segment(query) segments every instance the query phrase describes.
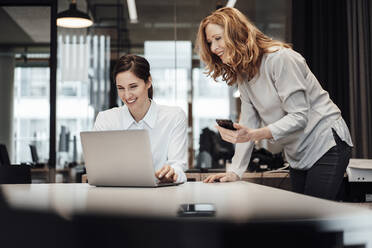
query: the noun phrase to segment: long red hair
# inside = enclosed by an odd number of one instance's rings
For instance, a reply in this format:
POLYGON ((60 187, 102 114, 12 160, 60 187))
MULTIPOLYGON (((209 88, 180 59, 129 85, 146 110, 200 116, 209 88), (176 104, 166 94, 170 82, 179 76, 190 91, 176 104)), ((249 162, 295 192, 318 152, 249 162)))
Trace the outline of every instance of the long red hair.
POLYGON ((238 81, 240 81, 244 78, 251 79, 258 73, 263 54, 273 52, 279 49, 269 49, 273 47, 290 47, 290 45, 270 38, 261 32, 253 23, 249 21, 247 17, 235 8, 226 7, 217 10, 202 20, 199 26, 196 43, 196 49, 201 59, 206 65, 207 72, 215 81, 217 77, 221 77, 228 85, 232 85, 238 81), (223 63, 217 55, 213 54, 207 41, 205 32, 206 26, 211 23, 219 25, 225 29, 223 35, 228 54, 229 60, 228 65, 223 63))

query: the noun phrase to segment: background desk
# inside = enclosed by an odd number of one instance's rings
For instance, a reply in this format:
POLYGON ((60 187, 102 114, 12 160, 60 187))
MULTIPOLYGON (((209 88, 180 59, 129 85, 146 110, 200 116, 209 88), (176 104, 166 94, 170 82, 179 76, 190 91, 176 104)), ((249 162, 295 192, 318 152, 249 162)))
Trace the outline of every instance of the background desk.
MULTIPOLYGON (((291 190, 290 178, 289 177, 289 172, 275 172, 267 171, 265 172, 245 172, 242 177, 242 181, 250 182, 272 187, 279 188, 287 190, 291 190)), ((209 175, 213 175, 220 172, 186 172, 186 174, 188 181, 202 181, 208 177, 209 175)), ((225 171, 220 171, 223 172, 225 171)))
MULTIPOLYGON (((244 172, 242 179, 243 181, 250 182, 273 187, 287 190, 291 190, 290 178, 289 177, 289 172, 272 172, 269 171, 265 172, 244 172)), ((202 181, 208 177, 209 175, 213 175, 219 172, 190 172, 186 172, 186 177, 189 182, 195 182, 202 181)), ((83 184, 88 182, 87 174, 83 174, 81 180, 83 184)), ((225 172, 222 169, 221 172, 225 172)))

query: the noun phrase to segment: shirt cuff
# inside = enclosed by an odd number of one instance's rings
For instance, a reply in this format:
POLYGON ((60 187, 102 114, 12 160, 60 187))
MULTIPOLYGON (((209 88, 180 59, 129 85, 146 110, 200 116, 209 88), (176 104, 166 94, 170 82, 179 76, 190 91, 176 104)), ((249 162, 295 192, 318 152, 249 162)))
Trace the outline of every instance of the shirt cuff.
POLYGON ((270 124, 266 127, 269 128, 270 131, 272 135, 272 138, 268 139, 271 143, 272 142, 276 141, 280 138, 279 135, 280 131, 274 124, 270 124))
POLYGON ((232 172, 238 176, 239 180, 241 180, 243 176, 244 172, 245 171, 238 170, 234 168, 231 168, 225 171, 227 172, 225 173, 232 172))
POLYGON ((178 165, 171 165, 171 166, 174 170, 177 175, 177 179, 176 182, 178 183, 182 183, 187 181, 187 178, 185 173, 182 168, 178 165))
POLYGON ((244 173, 244 171, 242 172, 237 170, 231 169, 226 170, 226 173, 231 172, 232 172, 238 176, 238 177, 240 181, 244 173))

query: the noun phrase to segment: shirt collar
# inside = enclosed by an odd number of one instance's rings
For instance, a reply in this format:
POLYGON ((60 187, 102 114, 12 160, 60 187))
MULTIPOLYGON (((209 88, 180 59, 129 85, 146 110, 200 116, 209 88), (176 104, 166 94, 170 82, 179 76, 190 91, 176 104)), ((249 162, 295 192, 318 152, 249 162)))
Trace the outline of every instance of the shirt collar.
POLYGON ((143 119, 143 120, 150 128, 154 128, 155 126, 157 115, 157 106, 155 102, 151 100, 151 104, 149 109, 143 119))
MULTIPOLYGON (((142 120, 151 128, 154 128, 156 122, 157 114, 157 107, 156 103, 152 100, 149 108, 146 114, 142 120)), ((132 116, 127 106, 125 104, 123 107, 122 105, 123 121, 123 129, 125 130, 129 128, 132 124, 136 122, 132 116)))

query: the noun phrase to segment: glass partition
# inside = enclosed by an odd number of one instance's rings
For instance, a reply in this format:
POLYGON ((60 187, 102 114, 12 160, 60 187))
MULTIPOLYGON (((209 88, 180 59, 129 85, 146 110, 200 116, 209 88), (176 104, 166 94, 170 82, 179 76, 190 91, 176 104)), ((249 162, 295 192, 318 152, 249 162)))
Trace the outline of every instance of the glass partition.
POLYGON ((8 137, 9 142, 7 146, 12 163, 37 162, 47 162, 49 158, 50 108, 49 109, 50 73, 49 63, 50 53, 50 7, 39 7, 5 6, 0 8, 0 19, 2 24, 0 30, 5 35, 1 35, 0 42, 0 49, 3 51, 0 57, 0 61, 5 62, 11 62, 0 66, 2 70, 1 74, 3 87, 8 86, 0 90, 3 94, 7 94, 6 98, 1 97, 1 101, 0 105, 8 108, 1 111, 2 115, 5 113, 3 124, 0 129, 1 137, 8 137), (38 157, 38 161, 35 161, 35 157, 31 156, 31 146, 35 147, 38 157), (11 120, 10 124, 4 124, 11 120))
POLYGON ((77 34, 68 30, 63 30, 59 29, 58 42, 57 97, 57 169, 67 169, 83 162, 79 132, 85 130, 91 130, 97 113, 101 110, 108 109, 110 84, 109 70, 110 60, 110 37, 102 35, 82 34, 84 33, 77 34))
POLYGON ((14 80, 14 120, 13 124, 14 142, 14 146, 13 161, 16 163, 29 162, 33 162, 32 159, 30 145, 35 146, 39 160, 34 162, 47 162, 49 155, 49 77, 50 73, 48 67, 28 67, 28 65, 23 65, 22 67, 16 64, 14 80))

